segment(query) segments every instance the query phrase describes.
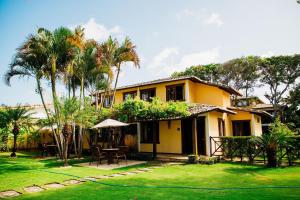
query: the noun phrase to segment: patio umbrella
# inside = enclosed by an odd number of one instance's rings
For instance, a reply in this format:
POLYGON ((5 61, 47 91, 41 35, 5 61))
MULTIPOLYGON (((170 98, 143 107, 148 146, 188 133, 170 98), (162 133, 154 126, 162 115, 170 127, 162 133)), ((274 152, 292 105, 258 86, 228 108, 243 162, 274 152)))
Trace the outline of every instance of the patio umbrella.
MULTIPOLYGON (((119 127, 128 126, 129 124, 121 122, 116 120, 111 119, 107 119, 103 121, 91 128, 94 128, 92 129, 101 128, 115 128, 119 127)), ((110 144, 111 147, 112 145, 112 140, 114 139, 111 139, 110 144)), ((110 133, 110 137, 112 137, 111 135, 110 133)))
POLYGON ((107 119, 99 123, 93 127, 91 127, 95 129, 98 128, 108 128, 117 127, 128 126, 129 124, 121 122, 116 120, 111 119, 107 119))

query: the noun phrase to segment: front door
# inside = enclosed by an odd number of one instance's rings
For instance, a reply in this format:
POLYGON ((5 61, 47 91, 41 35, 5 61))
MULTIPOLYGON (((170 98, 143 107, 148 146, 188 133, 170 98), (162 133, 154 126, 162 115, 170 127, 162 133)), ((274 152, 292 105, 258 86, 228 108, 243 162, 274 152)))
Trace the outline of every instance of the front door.
POLYGON ((193 119, 191 118, 188 119, 183 119, 181 122, 182 132, 181 130, 182 136, 182 153, 185 154, 192 154, 193 152, 193 138, 192 133, 193 135, 192 126, 193 119))
POLYGON ((206 155, 206 143, 205 126, 205 118, 204 116, 202 117, 197 118, 197 140, 198 154, 202 155, 206 155))

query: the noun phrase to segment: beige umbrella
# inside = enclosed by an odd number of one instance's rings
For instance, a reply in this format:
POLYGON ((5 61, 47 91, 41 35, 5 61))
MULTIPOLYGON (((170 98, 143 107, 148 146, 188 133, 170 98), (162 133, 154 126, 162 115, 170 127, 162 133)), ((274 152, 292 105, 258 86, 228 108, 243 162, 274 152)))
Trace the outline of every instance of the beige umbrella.
POLYGON ((99 123, 93 127, 91 127, 95 129, 98 128, 108 128, 117 127, 128 126, 129 124, 121 122, 116 120, 111 119, 107 119, 99 123))
MULTIPOLYGON (((110 128, 108 129, 113 128, 126 126, 130 125, 129 124, 121 122, 116 120, 111 119, 107 119, 103 121, 91 128, 94 128, 92 129, 101 128, 110 128)), ((110 146, 112 147, 113 138, 110 141, 110 146)), ((110 137, 113 137, 111 134, 110 132, 110 137)))

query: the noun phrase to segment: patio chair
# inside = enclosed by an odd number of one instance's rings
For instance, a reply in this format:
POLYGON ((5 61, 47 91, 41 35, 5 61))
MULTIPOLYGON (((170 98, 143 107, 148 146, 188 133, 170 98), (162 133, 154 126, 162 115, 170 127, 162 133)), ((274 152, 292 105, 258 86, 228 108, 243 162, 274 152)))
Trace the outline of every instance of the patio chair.
POLYGON ((101 149, 103 148, 96 146, 95 146, 91 148, 91 159, 89 164, 91 165, 95 158, 97 159, 97 168, 100 163, 101 165, 102 160, 106 158, 107 156, 105 152, 101 152, 103 151, 101 149))
POLYGON ((127 166, 127 160, 126 153, 128 152, 128 148, 126 147, 119 147, 119 149, 117 153, 116 153, 114 158, 117 159, 117 164, 119 164, 119 159, 124 159, 126 163, 127 166))

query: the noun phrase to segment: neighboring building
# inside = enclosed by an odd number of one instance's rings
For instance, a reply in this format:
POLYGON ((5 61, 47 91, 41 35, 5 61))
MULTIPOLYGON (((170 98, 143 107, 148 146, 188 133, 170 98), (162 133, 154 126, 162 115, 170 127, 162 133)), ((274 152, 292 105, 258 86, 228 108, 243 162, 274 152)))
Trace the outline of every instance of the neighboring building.
MULTIPOLYGON (((194 154, 209 155, 211 146, 210 137, 229 136, 258 136, 262 134, 261 116, 269 116, 266 112, 249 108, 233 107, 232 102, 232 96, 242 96, 238 91, 226 86, 208 82, 199 79, 193 76, 170 78, 161 79, 117 88, 115 99, 115 105, 124 101, 129 97, 150 101, 151 97, 157 97, 164 101, 184 101, 193 105, 190 109, 191 115, 186 118, 176 119, 168 118, 157 121, 145 121, 137 122, 131 125, 131 132, 136 132, 136 144, 139 152, 152 152, 155 147, 158 153, 194 154), (153 144, 156 138, 156 145, 153 144)), ((99 91, 99 99, 104 99, 104 106, 109 107, 112 102, 112 95, 104 96, 104 91, 99 91)))
POLYGON ((262 117, 262 128, 263 132, 267 132, 269 127, 272 122, 272 117, 269 117, 274 115, 274 108, 272 104, 268 104, 266 103, 258 97, 256 96, 251 96, 247 97, 237 97, 233 100, 233 104, 237 107, 242 108, 250 108, 257 111, 263 111, 269 114, 270 116, 267 115, 267 116, 262 117))
MULTIPOLYGON (((17 145, 18 149, 34 149, 38 148, 44 143, 50 144, 54 144, 55 143, 52 132, 51 132, 50 128, 44 128, 36 127, 36 129, 39 133, 39 135, 34 136, 31 134, 21 134, 19 135, 17 145)), ((33 105, 21 105, 21 107, 27 108, 31 110, 32 115, 31 116, 37 121, 40 119, 45 119, 47 118, 43 105, 37 104, 33 105)), ((47 104, 46 106, 48 110, 53 110, 53 105, 51 104, 47 104)), ((8 141, 8 146, 12 146, 13 142, 12 138, 11 140, 8 141)), ((11 108, 17 108, 17 106, 11 106, 11 108)))

